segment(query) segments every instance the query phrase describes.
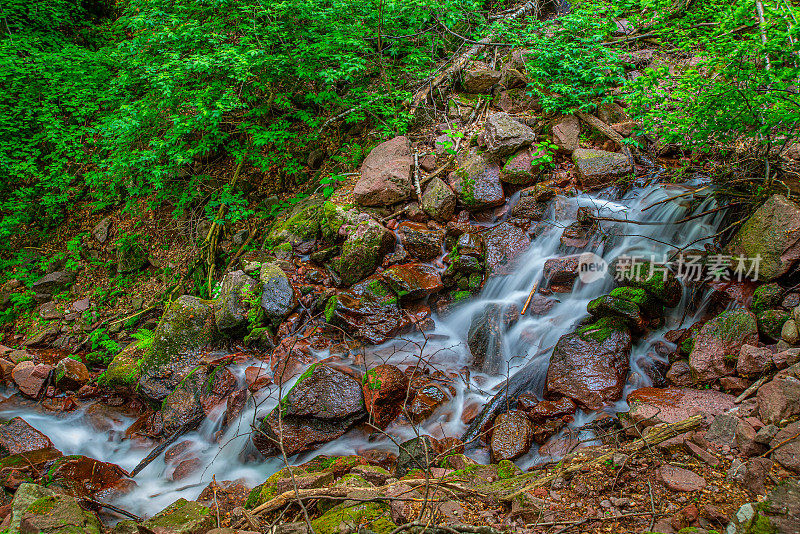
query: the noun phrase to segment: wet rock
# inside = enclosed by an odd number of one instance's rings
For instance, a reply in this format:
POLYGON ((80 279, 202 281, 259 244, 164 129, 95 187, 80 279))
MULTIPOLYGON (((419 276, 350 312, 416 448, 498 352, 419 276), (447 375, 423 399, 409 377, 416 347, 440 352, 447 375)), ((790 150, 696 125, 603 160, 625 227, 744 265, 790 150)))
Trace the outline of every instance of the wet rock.
POLYGON ((457 199, 455 194, 449 186, 443 180, 438 177, 434 177, 425 188, 421 202, 422 209, 431 217, 441 222, 449 221, 453 216, 455 210, 457 199))
POLYGON ((140 362, 139 392, 144 398, 154 402, 160 402, 169 394, 188 373, 198 365, 201 356, 199 350, 214 341, 218 335, 213 323, 213 311, 212 302, 202 300, 185 294, 171 303, 165 311, 153 335, 153 342, 149 349, 145 351, 140 362))
POLYGON ((395 477, 400 479, 413 470, 427 470, 429 466, 434 460, 436 455, 434 442, 432 438, 428 436, 421 436, 401 443, 399 447, 399 453, 395 469, 395 477))
POLYGON ((351 469, 350 473, 361 477, 368 482, 377 486, 384 485, 388 479, 392 477, 392 475, 388 470, 376 465, 359 465, 351 469))
POLYGON ((33 283, 31 289, 37 293, 50 294, 57 293, 69 287, 75 281, 76 273, 71 271, 55 271, 44 276, 33 283))
POLYGON ((579 119, 573 115, 566 115, 554 120, 552 127, 552 132, 553 142, 557 145, 560 150, 570 154, 579 148, 580 124, 579 119))
POLYGON ((689 364, 699 380, 705 382, 711 381, 734 374, 736 363, 736 357, 744 344, 756 345, 758 338, 757 327, 755 317, 751 312, 740 309, 724 312, 706 323, 697 334, 694 339, 694 346, 689 357, 689 364))
POLYGON ((800 414, 800 382, 789 377, 777 377, 759 388, 757 394, 759 417, 765 424, 777 424, 790 417, 800 414))
POLYGON ((355 229, 351 231, 343 245, 341 256, 334 262, 334 267, 345 285, 351 285, 368 276, 380 262, 385 254, 390 251, 395 242, 394 234, 373 219, 360 222, 355 229))
POLYGON ((566 227, 562 233, 560 240, 562 247, 580 249, 584 249, 588 247, 595 250, 600 243, 600 239, 596 237, 599 227, 599 223, 590 224, 586 224, 582 222, 575 222, 566 227))
POLYGON ((418 423, 430 418, 438 408, 448 403, 453 397, 453 392, 446 386, 436 381, 429 381, 422 384, 413 384, 411 388, 415 390, 415 394, 409 403, 405 411, 410 419, 412 423, 418 423))
POLYGON ((593 324, 580 328, 576 332, 562 336, 553 350, 547 373, 545 392, 547 396, 557 395, 570 397, 582 406, 593 410, 600 409, 604 404, 620 399, 629 368, 629 359, 631 347, 631 335, 629 330, 616 319, 610 318, 603 318, 593 324))
POLYGON ((391 365, 380 365, 367 371, 364 378, 362 386, 366 410, 370 414, 371 424, 383 429, 401 413, 408 391, 409 381, 405 374, 396 367, 391 365))
POLYGON ((409 139, 404 136, 399 136, 383 143, 374 148, 365 159, 361 168, 361 176, 352 192, 356 202, 364 206, 384 206, 393 204, 410 198, 412 194, 411 171, 413 160, 411 156, 409 139))
POLYGON ((245 369, 245 381, 249 390, 252 392, 258 391, 271 384, 272 384, 272 378, 267 369, 262 366, 250 366, 245 369))
POLYGON ((545 263, 543 269, 543 279, 544 281, 542 289, 550 289, 555 292, 561 293, 562 292, 566 293, 571 292, 574 283, 578 276, 581 254, 548 259, 545 263))
POLYGON ((199 468, 202 467, 203 463, 199 458, 189 458, 179 462, 175 467, 170 477, 171 481, 179 481, 187 478, 196 473, 199 468))
POLYGON ((101 524, 93 514, 82 509, 79 504, 78 500, 71 496, 56 494, 42 496, 30 503, 20 514, 19 530, 20 534, 37 534, 41 533, 54 534, 70 534, 74 533, 95 534, 100 534, 102 530, 101 524))
POLYGON ((519 122, 510 115, 506 113, 495 113, 488 118, 486 122, 485 136, 487 149, 490 153, 497 157, 505 156, 516 152, 520 149, 530 145, 534 142, 536 138, 535 134, 531 128, 519 122))
POLYGON ((397 304, 397 297, 382 278, 373 277, 355 285, 351 289, 330 298, 324 311, 327 322, 340 325, 355 336, 374 344, 382 343, 411 326, 411 320, 402 314, 397 304))
POLYGON ((487 271, 490 276, 509 274, 514 271, 516 261, 530 246, 531 240, 525 231, 507 222, 503 222, 487 231, 484 238, 486 249, 486 261, 487 271))
POLYGON ((772 280, 790 271, 800 258, 800 207, 782 195, 777 194, 770 197, 739 229, 728 246, 727 251, 737 257, 741 255, 747 258, 761 257, 758 267, 758 280, 772 280))
POLYGON ((64 358, 58 362, 55 368, 54 380, 56 387, 64 391, 76 391, 88 382, 90 377, 89 371, 83 363, 71 358, 64 358))
MULTIPOLYGON (((629 412, 618 414, 626 425, 636 424, 640 429, 664 423, 674 423, 688 418, 697 414, 703 415, 707 423, 711 423, 714 417, 735 407, 734 396, 708 389, 676 388, 663 389, 648 387, 644 387, 631 392, 627 398, 630 408, 629 412)), ((633 435, 639 435, 634 430, 633 435)))
POLYGON ((45 384, 52 369, 52 366, 45 364, 35 364, 31 361, 22 361, 15 366, 12 372, 12 378, 22 393, 27 396, 33 398, 37 398, 40 394, 45 384))
POLYGON ((634 263, 617 260, 610 267, 616 279, 621 285, 631 287, 643 289, 660 301, 664 306, 673 307, 679 304, 682 294, 682 287, 680 282, 672 271, 657 267, 646 261, 638 261, 634 263))
POLYGON ((445 237, 445 232, 441 230, 431 230, 426 225, 412 222, 405 222, 400 225, 398 231, 403 248, 421 260, 425 261, 429 261, 441 256, 445 237))
POLYGON ((504 362, 503 351, 503 331, 502 306, 498 304, 487 304, 484 309, 473 317, 467 336, 467 342, 472 358, 472 367, 477 370, 491 374, 497 374, 501 371, 504 362))
POLYGON ((762 348, 752 345, 746 344, 741 347, 736 364, 736 372, 741 376, 749 377, 759 375, 773 368, 773 363, 772 358, 773 354, 771 350, 767 348, 762 348))
POLYGON ((139 342, 134 342, 125 347, 122 351, 115 356, 105 372, 98 381, 99 384, 115 387, 133 388, 138 382, 141 374, 140 367, 146 351, 140 347, 139 342))
POLYGON ((251 307, 251 303, 258 294, 258 282, 240 270, 227 273, 223 278, 218 296, 214 302, 214 318, 218 329, 225 333, 233 333, 240 329, 247 324, 249 311, 251 307))
POLYGON ((0 458, 16 454, 44 449, 52 448, 53 445, 49 438, 28 424, 25 420, 20 417, 14 417, 8 421, 0 424, 0 458))
POLYGON ((278 452, 274 444, 281 436, 286 455, 291 455, 310 450, 323 443, 334 440, 342 435, 352 426, 367 415, 364 404, 364 399, 361 384, 354 378, 323 364, 314 364, 302 375, 280 404, 281 415, 276 408, 260 423, 259 431, 252 433, 252 439, 257 448, 268 457, 278 452))
POLYGON ((784 467, 797 473, 800 473, 800 438, 796 437, 800 430, 800 420, 786 426, 778 431, 770 443, 770 447, 776 447, 780 445, 772 454, 772 458, 784 467))
POLYGON ((521 456, 528 452, 533 442, 533 429, 530 419, 522 410, 512 410, 500 415, 495 419, 490 441, 490 447, 493 461, 498 462, 502 460, 512 460, 521 456))
POLYGON ((685 469, 669 465, 663 465, 657 472, 656 477, 668 490, 682 492, 697 491, 703 489, 706 485, 705 479, 693 472, 685 469))
POLYGON ((126 472, 115 464, 101 461, 85 456, 76 455, 72 456, 64 456, 56 460, 48 472, 49 487, 58 489, 66 493, 79 497, 100 498, 110 496, 118 491, 125 491, 136 484, 130 481, 126 472))
POLYGON ((611 184, 615 178, 633 172, 633 166, 625 154, 600 150, 578 148, 573 151, 572 160, 575 165, 580 181, 584 188, 589 189, 604 187, 611 184))
POLYGON ((181 498, 151 518, 143 522, 142 526, 152 532, 159 534, 205 534, 216 526, 216 518, 210 509, 196 502, 181 498))
POLYGON ((525 196, 521 196, 519 200, 514 206, 511 211, 511 217, 515 219, 523 219, 529 221, 540 221, 544 218, 547 211, 547 206, 546 202, 536 200, 535 195, 529 195, 525 196))
POLYGON ((547 152, 543 149, 535 147, 524 149, 514 154, 507 160, 500 173, 500 179, 504 182, 517 185, 528 185, 537 181, 542 171, 547 168, 547 162, 545 159, 547 152))
POLYGON ((205 367, 200 367, 189 373, 163 401, 161 410, 165 433, 170 434, 182 427, 195 427, 216 405, 220 404, 235 390, 236 382, 235 376, 225 367, 218 367, 210 371, 205 367))
POLYGON ((476 63, 472 68, 464 70, 462 74, 462 86, 467 93, 483 94, 488 92, 492 87, 500 82, 501 78, 501 72, 490 68, 484 64, 476 63))
POLYGON ((777 308, 780 306, 784 290, 779 284, 774 282, 761 285, 754 290, 750 307, 753 312, 758 315, 768 310, 777 308))
POLYGON ((640 332, 645 330, 646 326, 646 321, 639 308, 636 304, 627 300, 608 295, 604 295, 589 302, 587 306, 587 311, 597 318, 614 316, 623 319, 633 329, 640 332))
POLYGON ((297 305, 297 296, 287 276, 277 263, 263 263, 260 270, 259 278, 263 286, 260 303, 267 319, 276 324, 286 318, 297 305))
POLYGON ((504 194, 499 175, 500 170, 498 165, 487 160, 474 146, 457 157, 457 169, 449 174, 448 180, 461 205, 470 210, 481 210, 503 204, 504 200, 504 194))
POLYGON ((576 411, 577 407, 574 401, 567 397, 563 397, 555 400, 544 400, 538 403, 529 410, 528 414, 534 422, 539 423, 545 420, 553 418, 559 418, 568 415, 573 415, 576 411))

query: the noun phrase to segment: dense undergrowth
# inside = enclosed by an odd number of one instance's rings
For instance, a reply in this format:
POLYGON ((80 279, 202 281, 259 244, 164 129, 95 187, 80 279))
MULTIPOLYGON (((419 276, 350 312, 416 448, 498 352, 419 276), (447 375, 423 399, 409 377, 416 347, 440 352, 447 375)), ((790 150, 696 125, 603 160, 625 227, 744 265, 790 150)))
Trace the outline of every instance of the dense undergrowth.
MULTIPOLYGON (((329 192, 341 175, 313 171, 305 165, 309 152, 324 145, 342 173, 355 167, 370 147, 340 133, 355 125, 356 130, 372 129, 374 142, 409 130, 413 119, 408 110, 411 94, 473 40, 492 33, 496 41, 533 51, 526 59, 530 90, 548 113, 591 111, 602 101, 625 98, 651 138, 693 145, 699 151, 748 146, 762 159, 792 139, 800 119, 800 108, 794 87, 800 75, 796 9, 787 1, 765 6, 765 20, 760 25, 754 2, 642 0, 574 2, 571 13, 554 20, 488 18, 513 4, 472 0, 361 1, 357 0, 263 2, 259 0, 88 0, 7 0, 0 9, 0 245, 6 262, 21 262, 14 254, 22 235, 28 244, 45 235, 79 201, 100 210, 127 205, 145 199, 153 206, 168 206, 176 215, 200 208, 213 221, 221 204, 227 207, 224 224, 260 213, 267 218, 276 212, 217 172, 223 162, 245 163, 280 192, 290 194, 309 186, 329 192), (623 79, 626 49, 653 45, 683 60, 647 70, 633 81, 623 79), (643 28, 647 38, 628 39, 616 32, 622 17, 630 30, 643 28)), ((492 60, 490 48, 480 59, 492 60)))

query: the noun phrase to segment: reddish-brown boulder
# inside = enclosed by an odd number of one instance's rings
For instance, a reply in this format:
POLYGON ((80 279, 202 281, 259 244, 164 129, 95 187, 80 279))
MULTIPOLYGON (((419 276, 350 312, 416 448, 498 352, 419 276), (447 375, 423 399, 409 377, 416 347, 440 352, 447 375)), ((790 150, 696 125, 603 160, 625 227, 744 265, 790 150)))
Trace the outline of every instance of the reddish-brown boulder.
POLYGON ((495 462, 502 460, 512 460, 521 456, 530 450, 533 440, 533 429, 531 421, 525 413, 519 410, 512 410, 498 416, 495 420, 490 441, 490 448, 492 457, 495 462))
POLYGON ((67 493, 79 497, 90 497, 101 496, 108 493, 116 493, 130 488, 136 484, 127 479, 128 475, 124 470, 115 464, 101 461, 85 456, 65 456, 56 460, 48 472, 48 477, 52 482, 50 487, 58 487, 67 493))
POLYGON ((583 327, 574 333, 568 334, 561 337, 553 350, 546 378, 546 396, 565 396, 571 398, 584 407, 594 410, 600 409, 604 404, 618 400, 621 396, 629 368, 629 362, 632 340, 630 331, 619 322, 608 318, 604 318, 594 324, 583 327))
POLYGON ((442 255, 445 235, 443 230, 429 228, 424 224, 409 222, 402 222, 398 229, 398 234, 403 248, 416 257, 424 261, 429 261, 442 255))
POLYGON ((407 199, 412 195, 411 172, 412 161, 409 139, 403 135, 380 144, 371 151, 365 159, 361 168, 361 176, 353 191, 354 199, 360 204, 366 206, 387 206, 407 199))
POLYGON ((56 365, 54 378, 56 387, 62 390, 71 391, 76 391, 88 382, 90 377, 89 371, 83 363, 72 358, 64 358, 56 365))
POLYGON ((530 245, 531 241, 527 233, 520 228, 507 222, 503 222, 487 231, 484 237, 486 249, 486 263, 488 276, 510 274, 514 270, 515 262, 521 254, 525 252, 530 245))
POLYGON ((0 457, 43 449, 52 448, 53 444, 48 437, 29 425, 25 420, 20 417, 15 417, 4 423, 0 424, 0 457))
POLYGON ((400 414, 407 397, 410 393, 408 389, 409 382, 407 376, 395 366, 389 365, 380 365, 367 371, 362 382, 362 386, 366 409, 370 415, 371 423, 379 428, 384 428, 400 414))
POLYGON ((46 364, 35 364, 29 360, 18 363, 12 372, 12 378, 24 395, 34 398, 38 397, 53 367, 46 364))
POLYGON ((707 382, 734 374, 737 356, 744 344, 756 345, 758 340, 758 330, 755 316, 747 310, 738 309, 725 312, 704 324, 694 338, 694 345, 689 358, 689 363, 694 373, 700 381, 707 382))
POLYGON ((571 291, 575 281, 577 278, 581 255, 572 255, 568 256, 548 259, 544 264, 542 276, 543 280, 542 289, 549 289, 558 293, 567 293, 571 291))
POLYGON ((768 348, 760 347, 746 344, 741 347, 736 364, 736 373, 744 377, 759 375, 764 372, 770 370, 773 366, 773 352, 768 348))
POLYGON ((577 408, 575 402, 571 399, 567 397, 562 397, 555 400, 545 400, 538 403, 530 409, 528 413, 534 422, 541 422, 547 419, 560 417, 574 414, 577 408))
POLYGON ((735 398, 731 395, 709 389, 673 388, 662 389, 650 387, 645 387, 636 390, 628 395, 627 400, 630 406, 630 411, 619 416, 630 424, 636 424, 640 429, 662 423, 674 423, 698 414, 703 415, 709 424, 715 415, 721 414, 733 408, 735 398))
POLYGON ((416 263, 408 263, 410 264, 395 265, 386 269, 382 274, 385 281, 398 296, 401 301, 415 300, 425 298, 440 291, 444 287, 440 277, 434 268, 428 265, 416 263))

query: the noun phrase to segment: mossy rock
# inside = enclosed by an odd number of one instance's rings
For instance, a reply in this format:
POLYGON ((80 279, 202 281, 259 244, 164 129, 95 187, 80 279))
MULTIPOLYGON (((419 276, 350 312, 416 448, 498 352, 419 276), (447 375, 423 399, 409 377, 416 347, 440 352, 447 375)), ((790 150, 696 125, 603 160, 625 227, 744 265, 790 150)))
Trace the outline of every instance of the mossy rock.
POLYGON ((358 211, 353 209, 353 204, 338 204, 331 201, 327 201, 323 203, 322 212, 322 216, 320 222, 320 226, 323 238, 329 241, 335 241, 338 236, 339 229, 346 224, 358 225, 358 211))
POLYGON ((84 511, 74 497, 65 495, 55 494, 40 497, 31 503, 22 514, 19 528, 21 532, 37 532, 47 534, 100 534, 102 530, 101 524, 92 513, 84 511))
POLYGON ((617 332, 623 332, 627 330, 626 325, 624 320, 618 317, 609 316, 607 317, 602 317, 594 322, 577 329, 576 333, 586 340, 591 340, 602 343, 610 336, 617 332))
POLYGON ((638 306, 644 316, 651 318, 662 317, 664 312, 663 306, 655 297, 643 289, 634 287, 617 287, 609 293, 610 296, 632 302, 638 306))
POLYGON ((662 266, 653 265, 648 261, 638 259, 631 265, 627 265, 621 261, 617 261, 612 264, 612 271, 617 281, 623 286, 638 288, 645 290, 653 296, 665 306, 674 307, 680 302, 682 295, 682 287, 680 282, 673 273, 662 266))
POLYGON ((142 524, 146 528, 154 532, 168 532, 172 534, 203 534, 216 527, 216 520, 210 509, 196 502, 181 498, 142 524))
POLYGON ((312 527, 317 534, 337 534, 343 530, 356 531, 360 526, 377 534, 390 534, 397 526, 391 519, 388 504, 368 502, 351 506, 337 505, 318 518, 312 521, 312 527))
POLYGON ((521 474, 522 474, 522 470, 509 460, 501 460, 497 465, 497 474, 499 478, 503 480, 512 478, 521 474))
POLYGON ((142 360, 146 353, 146 350, 140 347, 140 342, 137 341, 129 345, 114 357, 107 369, 98 380, 98 384, 102 386, 115 387, 134 387, 138 382, 141 375, 140 371, 142 360))
POLYGON ((323 199, 312 197, 297 204, 286 218, 274 224, 268 235, 268 239, 274 246, 287 242, 291 244, 314 240, 319 232, 323 211, 323 199))
POLYGON ((761 312, 757 317, 758 329, 760 335, 775 340, 780 340, 783 326, 791 317, 791 313, 783 310, 773 309, 761 312))
POLYGON ((186 295, 183 295, 169 305, 165 311, 153 335, 153 342, 141 360, 139 385, 138 390, 143 397, 154 402, 160 402, 171 392, 190 370, 197 366, 201 358, 200 349, 211 344, 219 338, 219 334, 214 324, 213 302, 186 295))
POLYGON ((361 222, 350 234, 343 245, 341 256, 334 262, 333 266, 341 278, 344 284, 351 285, 368 276, 375 268, 394 244, 394 234, 374 220, 367 220, 361 222))
POLYGON ((638 305, 628 300, 614 297, 610 295, 605 295, 592 300, 587 305, 587 311, 595 317, 619 317, 625 320, 632 326, 641 329, 644 327, 644 319, 638 305))
MULTIPOLYGON (((280 470, 269 477, 265 482, 254 487, 249 494, 244 506, 247 510, 255 508, 277 496, 277 485, 279 481, 292 476, 289 467, 280 470)), ((310 474, 306 470, 293 467, 292 469, 295 477, 301 477, 310 474)))
POLYGON ((782 287, 776 283, 769 283, 760 286, 754 291, 751 306, 751 311, 758 315, 768 310, 776 308, 780 306, 784 291, 782 287))

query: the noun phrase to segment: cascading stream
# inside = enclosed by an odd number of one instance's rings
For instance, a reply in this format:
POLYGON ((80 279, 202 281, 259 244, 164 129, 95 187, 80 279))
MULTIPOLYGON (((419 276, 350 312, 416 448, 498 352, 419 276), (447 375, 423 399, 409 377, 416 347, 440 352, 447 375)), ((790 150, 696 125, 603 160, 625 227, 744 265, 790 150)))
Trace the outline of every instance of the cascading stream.
MULTIPOLYGON (((577 282, 571 292, 552 295, 558 300, 547 314, 518 316, 534 282, 541 278, 545 260, 576 252, 562 248, 560 240, 563 229, 576 220, 579 207, 590 207, 598 217, 658 224, 601 222, 602 231, 617 236, 601 245, 595 252, 609 262, 625 253, 659 261, 667 254, 691 243, 694 248, 702 248, 705 236, 713 235, 725 214, 721 210, 681 224, 674 223, 682 218, 714 208, 713 198, 694 201, 690 195, 663 202, 693 186, 658 185, 635 188, 619 200, 585 194, 574 197, 558 197, 551 202, 545 231, 534 238, 528 250, 517 259, 513 274, 488 279, 480 295, 468 301, 447 316, 436 319, 434 331, 394 339, 384 345, 367 348, 365 365, 369 367, 381 364, 416 365, 420 358, 431 367, 443 370, 460 370, 473 362, 466 342, 471 321, 489 305, 497 304, 508 310, 514 304, 517 321, 501 331, 502 372, 490 375, 470 368, 469 377, 455 382, 456 392, 451 401, 418 426, 418 431, 436 436, 460 437, 469 429, 460 419, 463 406, 476 402, 488 405, 477 421, 487 420, 506 408, 505 395, 496 395, 507 379, 509 400, 526 390, 542 397, 551 350, 561 336, 570 332, 586 314, 587 302, 610 291, 616 284, 610 275, 594 283, 577 282)), ((215 474, 217 481, 241 479, 250 486, 259 483, 282 466, 282 460, 273 457, 262 463, 244 463, 239 455, 247 443, 256 414, 265 414, 277 405, 278 392, 275 387, 262 390, 219 440, 215 441, 224 406, 186 436, 203 467, 179 481, 169 480, 174 467, 166 464, 162 455, 136 476, 137 488, 117 499, 115 504, 138 515, 150 516, 180 497, 194 499, 215 474)), ((124 430, 134 421, 115 414, 111 429, 94 426, 91 408, 84 407, 71 413, 55 414, 36 408, 22 407, 4 412, 5 417, 20 416, 51 439, 64 454, 82 454, 132 470, 153 446, 125 439, 124 430)), ((642 368, 642 363, 657 357, 650 348, 653 343, 663 340, 663 333, 679 325, 689 300, 686 289, 679 305, 668 311, 666 323, 660 330, 648 332, 634 343, 631 355, 631 370, 624 393, 650 383, 642 368)), ((315 451, 290 459, 298 464, 318 454, 349 454, 369 448, 395 448, 390 440, 353 431, 315 451)), ((414 428, 393 423, 387 430, 398 443, 415 436, 414 428)), ((544 459, 535 448, 517 462, 523 469, 544 459)), ((572 427, 579 427, 594 417, 594 413, 578 412, 572 427)), ((231 368, 242 383, 244 370, 251 361, 231 368)), ((486 449, 478 449, 469 453, 482 461, 488 460, 486 449)), ((606 408, 610 413, 625 408, 622 400, 606 408)), ((284 384, 284 393, 292 384, 284 384)))

